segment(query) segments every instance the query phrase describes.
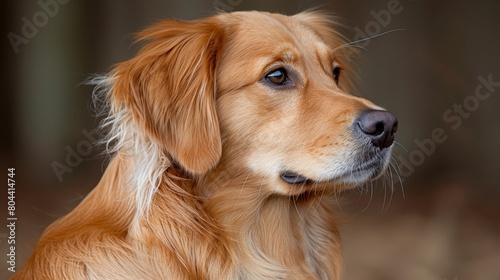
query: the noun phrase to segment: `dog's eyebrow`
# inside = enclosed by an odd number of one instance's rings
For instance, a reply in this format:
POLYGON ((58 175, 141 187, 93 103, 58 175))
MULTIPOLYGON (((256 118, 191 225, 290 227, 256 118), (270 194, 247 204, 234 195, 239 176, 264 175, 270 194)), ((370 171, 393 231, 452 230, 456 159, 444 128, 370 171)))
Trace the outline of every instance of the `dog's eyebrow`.
POLYGON ((299 58, 295 51, 293 51, 289 49, 285 49, 285 50, 280 51, 273 56, 272 59, 274 61, 281 61, 287 63, 291 63, 296 62, 299 58))
POLYGON ((313 52, 314 55, 321 68, 328 73, 331 71, 332 65, 338 55, 339 54, 336 54, 334 49, 328 48, 315 48, 313 52))
POLYGON ((327 59, 331 62, 333 62, 335 59, 339 54, 336 50, 335 48, 329 48, 326 53, 327 59))
POLYGON ((328 69, 326 65, 330 65, 333 60, 333 55, 331 51, 329 50, 325 52, 326 51, 321 51, 317 49, 315 49, 314 52, 316 58, 318 62, 323 69, 328 69), (327 61, 325 64, 325 56, 327 61))

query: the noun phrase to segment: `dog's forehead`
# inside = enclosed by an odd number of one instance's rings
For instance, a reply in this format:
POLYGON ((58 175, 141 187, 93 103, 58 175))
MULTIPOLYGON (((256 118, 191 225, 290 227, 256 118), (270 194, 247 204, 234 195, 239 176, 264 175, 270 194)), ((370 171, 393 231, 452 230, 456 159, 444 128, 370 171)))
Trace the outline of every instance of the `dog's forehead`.
POLYGON ((320 71, 324 61, 331 61, 331 49, 312 28, 295 17, 263 12, 237 12, 223 15, 221 22, 226 25, 226 29, 228 41, 224 49, 221 62, 219 66, 218 84, 222 92, 254 83, 275 63, 289 63, 307 70, 315 70, 308 72, 320 71))
POLYGON ((315 31, 304 22, 293 16, 288 16, 263 12, 235 12, 237 13, 226 14, 229 18, 224 20, 225 24, 231 27, 227 29, 229 41, 225 49, 225 55, 233 65, 237 61, 246 64, 260 65, 261 66, 272 61, 296 61, 301 60, 316 63, 322 60, 330 60, 332 47, 326 44, 315 31))
POLYGON ((231 37, 236 40, 247 42, 249 47, 255 47, 272 45, 287 44, 300 48, 308 48, 312 47, 319 48, 326 48, 327 46, 315 32, 307 25, 293 16, 289 16, 264 12, 238 12, 231 14, 232 18, 232 23, 235 27, 234 32, 231 37))

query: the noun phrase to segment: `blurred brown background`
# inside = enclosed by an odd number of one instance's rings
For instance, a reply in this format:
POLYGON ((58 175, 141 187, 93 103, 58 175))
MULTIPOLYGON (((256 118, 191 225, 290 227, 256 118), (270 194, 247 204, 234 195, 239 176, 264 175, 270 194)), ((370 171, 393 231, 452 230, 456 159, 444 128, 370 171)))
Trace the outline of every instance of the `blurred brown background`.
MULTIPOLYGON (((59 0, 60 4, 43 9, 43 3, 59 3, 54 0, 28 1, 4 0, 2 4, 2 94, 0 152, 2 181, 6 182, 8 167, 16 167, 17 265, 22 265, 46 226, 72 209, 96 184, 106 164, 97 147, 85 147, 97 136, 94 130, 98 122, 91 114, 91 87, 79 84, 92 74, 108 72, 112 65, 132 57, 137 50, 132 44, 132 34, 163 18, 194 19, 212 14, 216 8, 224 10, 261 10, 291 14, 315 7, 338 15, 346 26, 345 34, 352 40, 392 32, 362 43, 365 48, 357 61, 362 79, 358 86, 359 94, 376 102, 398 116, 400 124, 392 171, 386 179, 345 195, 344 210, 348 220, 342 230, 346 260, 345 280, 408 280, 447 279, 500 280, 500 86, 500 2, 484 0, 474 1, 387 0, 365 1, 356 0, 318 1, 283 0, 277 1, 224 0, 152 1, 106 1, 59 0)), ((7 238, 6 226, 1 226, 0 238, 2 267, 0 278, 6 278, 11 274, 6 270, 7 238)), ((6 183, 1 194, 1 219, 6 222, 6 183)))

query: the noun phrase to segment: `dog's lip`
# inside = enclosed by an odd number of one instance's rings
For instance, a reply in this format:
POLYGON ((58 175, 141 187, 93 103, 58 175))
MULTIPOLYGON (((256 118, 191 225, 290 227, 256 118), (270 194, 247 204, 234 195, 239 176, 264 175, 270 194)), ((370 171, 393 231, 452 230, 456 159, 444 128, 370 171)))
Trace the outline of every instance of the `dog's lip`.
POLYGON ((300 184, 308 184, 312 182, 310 179, 295 172, 291 171, 285 171, 280 174, 280 178, 284 181, 289 184, 295 185, 300 184))
POLYGON ((372 173, 372 175, 379 175, 380 172, 373 172, 375 171, 381 169, 380 163, 381 165, 380 159, 372 159, 360 164, 356 167, 347 171, 344 173, 333 178, 326 178, 328 179, 318 181, 311 179, 296 172, 287 170, 280 174, 280 178, 285 182, 292 185, 303 185, 310 184, 316 182, 328 182, 343 181, 345 178, 355 176, 360 176, 367 173, 372 173))

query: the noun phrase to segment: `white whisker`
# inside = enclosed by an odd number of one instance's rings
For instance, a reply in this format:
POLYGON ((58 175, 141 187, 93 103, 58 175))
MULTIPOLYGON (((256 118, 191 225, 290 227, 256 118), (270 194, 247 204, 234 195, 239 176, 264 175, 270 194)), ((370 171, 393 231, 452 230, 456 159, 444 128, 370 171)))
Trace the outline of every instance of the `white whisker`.
POLYGON ((378 34, 361 39, 349 42, 339 46, 332 50, 334 51, 341 48, 348 46, 356 46, 356 44, 362 42, 370 40, 375 38, 380 37, 393 32, 399 31, 403 31, 406 29, 392 29, 379 34, 378 34))

